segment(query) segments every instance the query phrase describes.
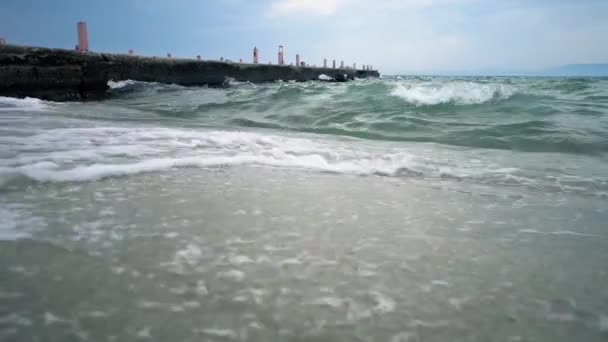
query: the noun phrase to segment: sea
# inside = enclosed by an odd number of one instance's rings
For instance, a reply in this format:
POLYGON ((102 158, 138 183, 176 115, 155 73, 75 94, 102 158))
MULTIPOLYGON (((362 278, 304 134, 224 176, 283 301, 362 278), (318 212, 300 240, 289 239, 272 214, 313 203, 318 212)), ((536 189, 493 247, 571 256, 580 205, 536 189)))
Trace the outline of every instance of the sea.
POLYGON ((608 78, 476 77, 385 77, 342 83, 318 82, 253 84, 228 81, 223 88, 187 87, 122 80, 111 81, 107 100, 65 103, 0 97, 0 341, 506 341, 608 341, 608 78))

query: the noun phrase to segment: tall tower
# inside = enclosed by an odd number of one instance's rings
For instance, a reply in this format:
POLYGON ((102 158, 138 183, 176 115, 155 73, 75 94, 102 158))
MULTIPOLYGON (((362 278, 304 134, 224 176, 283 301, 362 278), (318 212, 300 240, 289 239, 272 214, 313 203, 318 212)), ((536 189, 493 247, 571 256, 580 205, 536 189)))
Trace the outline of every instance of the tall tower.
POLYGON ((78 46, 78 51, 85 52, 89 50, 88 41, 88 37, 87 26, 86 22, 80 20, 77 24, 78 43, 77 48, 78 46))
POLYGON ((323 62, 323 68, 327 68, 327 59, 324 59, 323 62))
POLYGON ((259 51, 257 47, 254 47, 253 52, 253 62, 254 64, 258 64, 259 62, 259 51))
POLYGON ((284 65, 284 50, 282 44, 280 47, 279 45, 278 60, 278 65, 284 65))
POLYGON ((296 66, 299 67, 301 66, 300 59, 300 55, 298 54, 296 54, 296 66))

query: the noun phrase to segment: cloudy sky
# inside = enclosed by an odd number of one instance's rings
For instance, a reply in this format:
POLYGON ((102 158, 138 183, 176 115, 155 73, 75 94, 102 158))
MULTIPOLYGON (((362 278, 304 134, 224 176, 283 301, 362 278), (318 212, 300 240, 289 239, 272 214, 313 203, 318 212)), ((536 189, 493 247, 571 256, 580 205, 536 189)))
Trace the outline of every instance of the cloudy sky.
POLYGON ((608 0, 292 0, 0 0, 0 35, 12 43, 67 48, 75 46, 75 23, 79 20, 87 20, 89 28, 91 50, 124 52, 131 48, 142 54, 163 55, 169 52, 176 56, 195 56, 199 54, 208 58, 250 59, 252 46, 259 46, 263 61, 276 61, 277 45, 285 45, 288 60, 293 60, 295 53, 301 53, 309 64, 321 64, 323 58, 373 64, 386 73, 435 72, 454 70, 481 70, 534 69, 573 63, 608 63, 608 0))

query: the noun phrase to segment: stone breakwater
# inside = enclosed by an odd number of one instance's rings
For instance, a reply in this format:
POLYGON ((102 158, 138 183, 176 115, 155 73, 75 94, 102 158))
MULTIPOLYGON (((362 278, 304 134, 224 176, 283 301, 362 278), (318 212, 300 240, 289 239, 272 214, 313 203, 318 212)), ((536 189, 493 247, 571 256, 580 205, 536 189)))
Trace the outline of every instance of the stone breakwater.
POLYGON ((117 54, 88 52, 84 53, 72 50, 6 45, 0 47, 0 96, 31 97, 57 101, 74 100, 102 99, 106 96, 109 80, 130 80, 176 84, 186 86, 220 86, 230 79, 238 81, 258 83, 282 80, 305 81, 318 80, 320 75, 326 75, 336 81, 345 81, 356 78, 380 77, 378 71, 372 70, 338 69, 328 68, 284 66, 265 64, 254 64, 173 58, 148 57, 117 54))

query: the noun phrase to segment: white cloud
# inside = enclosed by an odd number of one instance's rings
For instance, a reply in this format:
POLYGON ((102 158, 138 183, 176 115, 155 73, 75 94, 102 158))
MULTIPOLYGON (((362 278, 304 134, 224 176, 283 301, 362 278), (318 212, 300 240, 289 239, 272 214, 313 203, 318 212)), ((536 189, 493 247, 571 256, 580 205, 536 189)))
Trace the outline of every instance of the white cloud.
POLYGON ((457 4, 469 2, 472 0, 384 0, 380 2, 372 2, 364 0, 275 0, 270 6, 267 15, 271 17, 277 17, 297 14, 300 15, 304 14, 321 15, 325 16, 334 14, 340 9, 351 7, 367 7, 374 10, 380 10, 385 11, 421 9, 430 7, 457 4))
POLYGON ((305 14, 328 15, 334 14, 340 7, 346 4, 349 0, 277 0, 272 3, 268 12, 268 15, 272 17, 282 16, 296 14, 305 14))
POLYGON ((537 68, 568 63, 603 62, 608 58, 608 50, 602 40, 608 33, 608 24, 604 20, 608 4, 591 6, 576 2, 566 3, 558 6, 545 3, 531 6, 524 0, 510 2, 478 0, 344 0, 338 1, 274 0, 272 11, 274 18, 273 23, 280 27, 292 26, 281 38, 281 42, 286 42, 288 48, 304 54, 307 62, 319 64, 325 58, 345 61, 349 65, 355 61, 359 64, 372 64, 387 73, 418 71, 429 72, 438 71, 523 68, 537 68), (326 16, 339 15, 339 20, 326 16), (320 16, 313 21, 309 20, 311 16, 320 16), (295 22, 295 17, 307 19, 295 22))

